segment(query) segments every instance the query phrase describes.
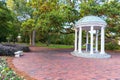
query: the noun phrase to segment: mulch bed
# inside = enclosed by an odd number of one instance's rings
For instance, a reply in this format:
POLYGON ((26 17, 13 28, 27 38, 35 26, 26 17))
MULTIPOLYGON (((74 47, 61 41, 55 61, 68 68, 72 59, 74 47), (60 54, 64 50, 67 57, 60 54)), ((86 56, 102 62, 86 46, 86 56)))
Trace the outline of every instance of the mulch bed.
POLYGON ((22 76, 27 80, 37 80, 31 77, 27 74, 24 72, 20 71, 16 68, 15 67, 13 63, 12 64, 13 57, 6 57, 6 62, 7 60, 8 65, 12 70, 16 72, 18 76, 22 76))

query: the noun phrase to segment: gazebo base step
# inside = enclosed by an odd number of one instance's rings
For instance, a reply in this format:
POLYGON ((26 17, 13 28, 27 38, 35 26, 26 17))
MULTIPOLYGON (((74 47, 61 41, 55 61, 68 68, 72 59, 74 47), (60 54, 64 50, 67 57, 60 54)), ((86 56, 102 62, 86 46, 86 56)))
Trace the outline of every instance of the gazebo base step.
POLYGON ((91 54, 90 53, 82 52, 84 53, 79 53, 76 51, 73 52, 71 52, 72 55, 78 57, 91 58, 111 58, 111 55, 107 54, 108 53, 102 54, 98 53, 100 52, 91 54))

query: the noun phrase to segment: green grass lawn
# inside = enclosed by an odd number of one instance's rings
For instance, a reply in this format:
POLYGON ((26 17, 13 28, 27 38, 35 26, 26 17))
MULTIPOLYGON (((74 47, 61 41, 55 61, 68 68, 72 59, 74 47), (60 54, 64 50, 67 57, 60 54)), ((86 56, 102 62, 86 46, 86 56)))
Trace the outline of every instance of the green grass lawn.
POLYGON ((44 47, 53 48, 73 48, 75 46, 71 45, 67 45, 57 44, 50 44, 48 47, 46 44, 40 43, 36 43, 36 46, 44 47))
MULTIPOLYGON (((50 44, 48 47, 47 44, 39 42, 40 43, 36 43, 35 46, 42 47, 55 48, 62 48, 60 49, 69 48, 74 48, 74 45, 70 45, 58 44, 50 44)), ((30 46, 28 43, 18 43, 21 44, 25 45, 30 46)), ((81 47, 84 49, 87 47, 85 45, 81 47)))

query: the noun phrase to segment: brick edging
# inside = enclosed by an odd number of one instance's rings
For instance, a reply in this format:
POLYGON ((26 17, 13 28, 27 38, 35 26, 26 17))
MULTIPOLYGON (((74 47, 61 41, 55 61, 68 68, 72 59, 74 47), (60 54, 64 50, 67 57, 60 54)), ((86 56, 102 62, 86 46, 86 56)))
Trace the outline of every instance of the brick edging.
POLYGON ((12 57, 6 57, 6 60, 9 67, 14 71, 15 71, 18 76, 23 76, 23 78, 25 78, 27 80, 38 80, 31 77, 26 73, 23 71, 18 70, 14 65, 12 62, 14 58, 12 57))

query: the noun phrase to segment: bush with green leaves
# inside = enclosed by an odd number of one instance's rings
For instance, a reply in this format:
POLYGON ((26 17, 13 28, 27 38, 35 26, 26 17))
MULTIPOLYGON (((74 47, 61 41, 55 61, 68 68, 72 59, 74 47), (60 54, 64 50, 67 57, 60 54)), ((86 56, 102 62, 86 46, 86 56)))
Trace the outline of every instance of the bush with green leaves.
POLYGON ((5 60, 6 59, 0 58, 0 80, 24 80, 23 77, 21 77, 17 76, 15 72, 9 68, 5 60))
POLYGON ((118 50, 120 46, 119 46, 117 42, 113 41, 113 42, 106 43, 105 48, 105 49, 110 50, 118 50))

